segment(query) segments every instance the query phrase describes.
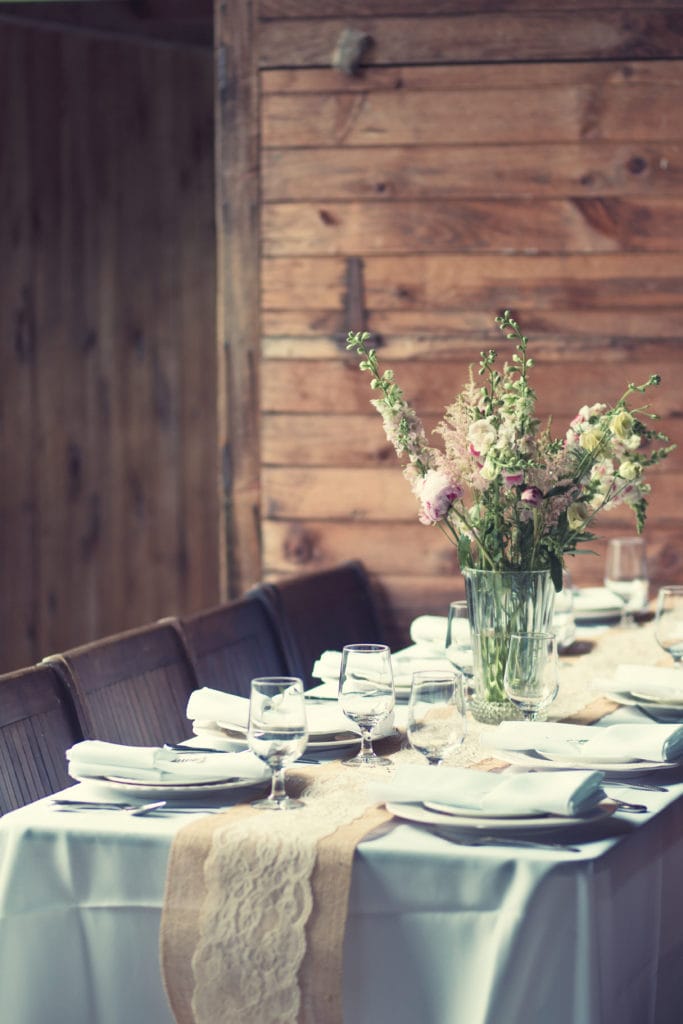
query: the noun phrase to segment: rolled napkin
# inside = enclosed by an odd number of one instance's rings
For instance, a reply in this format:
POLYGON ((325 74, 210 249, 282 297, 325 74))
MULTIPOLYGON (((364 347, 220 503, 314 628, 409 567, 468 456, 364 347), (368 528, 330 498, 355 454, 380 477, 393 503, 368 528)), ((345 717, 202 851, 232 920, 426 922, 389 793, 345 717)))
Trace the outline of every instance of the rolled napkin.
MULTIPOLYGON (((192 692, 188 701, 187 715, 190 720, 201 723, 209 728, 215 723, 235 731, 246 734, 249 715, 249 699, 206 687, 192 692)), ((358 727, 347 718, 336 703, 331 702, 327 705, 306 704, 306 714, 310 738, 353 732, 360 734, 358 727)), ((380 737, 389 735, 393 730, 393 715, 390 715, 375 728, 374 735, 380 737)))
POLYGON ((420 803, 431 801, 446 804, 455 811, 487 813, 494 816, 548 813, 563 816, 575 816, 591 810, 605 795, 601 785, 605 774, 598 771, 564 771, 502 775, 465 768, 445 767, 434 768, 426 765, 404 765, 397 768, 391 779, 372 785, 370 789, 371 795, 380 801, 402 803, 420 803))
POLYGON ((615 672, 615 682, 620 689, 635 691, 640 695, 662 700, 670 699, 677 700, 683 700, 683 673, 680 669, 646 665, 630 664, 619 664, 615 672))
POLYGON ((85 740, 76 744, 66 751, 69 775, 78 778, 118 777, 137 781, 191 783, 211 782, 235 778, 260 781, 268 778, 270 773, 266 765, 249 751, 204 754, 194 753, 189 747, 187 753, 156 747, 130 746, 94 740, 85 740))
POLYGON ((658 762, 669 761, 673 762, 683 757, 683 726, 663 724, 621 724, 604 727, 586 726, 558 723, 522 722, 503 722, 486 738, 492 748, 499 751, 532 750, 557 756, 564 756, 568 760, 575 760, 579 757, 584 760, 627 762, 639 760, 658 762))
POLYGON ((448 620, 447 616, 421 615, 412 621, 410 628, 410 638, 414 644, 426 644, 438 648, 442 653, 445 648, 448 620))
MULTIPOLYGON (((453 665, 444 657, 436 657, 423 647, 417 646, 392 655, 392 664, 395 687, 401 689, 409 689, 412 683, 412 673, 421 670, 453 671, 453 665)), ((342 654, 337 651, 325 651, 315 663, 312 672, 313 677, 328 681, 338 680, 340 675, 342 654)))

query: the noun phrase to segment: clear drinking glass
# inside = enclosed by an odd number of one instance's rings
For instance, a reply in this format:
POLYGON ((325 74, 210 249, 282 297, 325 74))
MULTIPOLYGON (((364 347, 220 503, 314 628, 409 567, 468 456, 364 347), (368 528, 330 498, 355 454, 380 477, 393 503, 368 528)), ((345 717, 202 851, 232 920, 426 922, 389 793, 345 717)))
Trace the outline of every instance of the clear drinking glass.
POLYGON ((425 757, 430 765, 438 765, 462 744, 467 731, 463 676, 458 672, 419 671, 413 674, 408 709, 408 722, 407 731, 409 742, 414 749, 425 757))
POLYGON ((608 542, 605 567, 604 585, 622 601, 622 607, 620 621, 620 626, 631 627, 636 625, 633 612, 642 609, 647 602, 648 590, 648 573, 645 542, 642 537, 614 538, 608 542))
POLYGON ((558 663, 556 638, 553 632, 511 634, 503 686, 508 697, 520 710, 526 720, 532 720, 556 698, 558 690, 558 663))
POLYGON ((449 608, 445 646, 446 657, 468 681, 472 679, 474 672, 474 660, 468 607, 467 600, 450 601, 449 608))
POLYGON ((669 585, 660 588, 658 595, 655 625, 655 636, 659 645, 673 657, 675 667, 683 668, 683 585, 669 585))
POLYGON ((248 731, 248 744, 251 751, 268 765, 272 773, 271 793, 268 798, 254 802, 253 807, 269 810, 288 810, 295 809, 305 806, 302 801, 288 797, 285 790, 285 767, 299 758, 305 749, 308 738, 303 683, 301 679, 293 677, 262 677, 251 680, 248 731))
POLYGON ((384 767, 392 765, 390 759, 376 756, 372 743, 372 731, 393 711, 395 704, 395 695, 390 651, 388 646, 379 644, 354 644, 343 647, 339 689, 339 704, 345 716, 358 725, 361 731, 361 748, 358 755, 344 763, 351 766, 384 767))

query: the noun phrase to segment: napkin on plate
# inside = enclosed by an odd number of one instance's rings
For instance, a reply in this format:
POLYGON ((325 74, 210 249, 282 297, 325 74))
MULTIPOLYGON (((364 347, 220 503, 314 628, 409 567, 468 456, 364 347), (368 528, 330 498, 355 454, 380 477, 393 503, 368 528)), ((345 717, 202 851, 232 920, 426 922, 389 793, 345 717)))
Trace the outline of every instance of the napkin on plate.
POLYGON ((639 695, 664 700, 668 699, 683 700, 683 673, 680 669, 646 665, 630 664, 619 664, 616 669, 614 679, 618 688, 632 692, 636 690, 639 695))
POLYGON ((269 772, 266 766, 250 752, 210 754, 193 753, 188 747, 188 754, 156 747, 130 746, 94 740, 86 740, 73 745, 66 753, 70 776, 82 778, 117 777, 137 781, 160 782, 175 782, 183 784, 219 781, 230 778, 236 778, 260 781, 269 777, 269 772))
POLYGON ((638 760, 658 762, 667 761, 675 762, 683 756, 683 726, 663 724, 618 724, 605 727, 576 725, 559 723, 502 722, 490 736, 490 745, 498 751, 532 750, 572 760, 600 760, 629 763, 638 760))
POLYGON ((432 801, 447 804, 455 811, 461 811, 465 816, 468 810, 488 813, 492 815, 548 813, 564 816, 580 815, 592 809, 605 795, 601 784, 605 774, 599 771, 558 771, 551 773, 499 774, 483 772, 466 768, 444 767, 435 768, 424 765, 405 765, 397 768, 392 778, 385 782, 372 785, 371 792, 375 798, 386 802, 417 803, 432 801))
MULTIPOLYGON (((187 710, 188 718, 208 728, 214 723, 237 732, 246 733, 249 714, 249 700, 246 698, 205 687, 192 692, 188 701, 187 710)), ((309 704, 305 707, 310 739, 352 732, 360 733, 358 727, 347 718, 336 703, 321 706, 309 704)), ((375 728, 374 735, 380 737, 389 735, 393 730, 393 715, 390 715, 375 728)))
MULTIPOLYGON (((453 671, 453 665, 444 657, 435 657, 433 652, 423 646, 416 646, 392 655, 392 665, 394 677, 394 684, 397 689, 410 689, 413 672, 422 670, 453 671)), ((341 652, 333 651, 325 651, 316 662, 313 668, 312 674, 314 678, 319 678, 326 681, 339 680, 342 656, 341 652)))
POLYGON ((442 653, 445 649, 448 620, 446 616, 422 615, 412 621, 410 628, 410 637, 414 644, 426 644, 438 648, 442 653))

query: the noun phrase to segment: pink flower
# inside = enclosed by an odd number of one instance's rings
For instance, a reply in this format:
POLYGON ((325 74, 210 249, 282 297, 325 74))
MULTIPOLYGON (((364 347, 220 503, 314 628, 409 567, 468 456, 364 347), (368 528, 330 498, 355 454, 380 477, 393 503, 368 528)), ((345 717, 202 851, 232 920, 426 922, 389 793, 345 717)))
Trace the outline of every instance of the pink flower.
POLYGON ((420 502, 421 506, 419 516, 420 522, 426 525, 434 524, 444 518, 453 502, 461 498, 464 492, 462 486, 453 481, 448 474, 441 470, 429 469, 425 476, 415 482, 414 491, 420 502))
POLYGON ((510 488, 521 485, 523 482, 523 471, 507 471, 503 470, 501 475, 503 484, 505 487, 510 488))
POLYGON ((540 503, 543 496, 541 491, 538 487, 533 486, 523 489, 519 499, 524 503, 532 507, 537 507, 540 503))

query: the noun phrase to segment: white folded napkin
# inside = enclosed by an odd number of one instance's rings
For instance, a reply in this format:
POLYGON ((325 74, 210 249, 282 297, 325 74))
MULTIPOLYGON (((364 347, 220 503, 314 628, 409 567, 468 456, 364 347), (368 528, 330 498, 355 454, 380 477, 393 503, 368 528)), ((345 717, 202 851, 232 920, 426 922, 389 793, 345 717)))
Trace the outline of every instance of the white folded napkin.
POLYGON ((615 672, 615 681, 619 689, 635 691, 640 695, 647 696, 657 699, 672 699, 683 700, 683 673, 680 669, 646 665, 630 664, 619 664, 615 672))
POLYGON ((73 777, 90 778, 115 776, 136 781, 194 783, 217 781, 230 778, 236 778, 260 781, 269 777, 268 767, 249 751, 204 754, 194 753, 189 749, 187 753, 155 747, 138 747, 85 739, 66 751, 69 773, 73 777))
MULTIPOLYGON (((237 732, 246 733, 249 714, 249 699, 209 688, 202 688, 192 692, 187 704, 187 715, 190 720, 201 722, 203 727, 211 728, 211 723, 218 723, 237 732)), ((310 738, 353 732, 360 733, 358 727, 345 716, 336 702, 330 701, 329 705, 306 704, 306 715, 310 738)), ((393 730, 393 714, 376 727, 374 734, 379 738, 390 734, 393 730)))
POLYGON ((584 813, 594 807, 605 795, 601 785, 604 774, 598 771, 564 771, 501 775, 465 768, 443 767, 436 768, 424 765, 404 765, 397 768, 390 780, 370 786, 372 797, 385 802, 417 803, 432 801, 446 804, 454 810, 486 812, 492 815, 548 813, 564 816, 571 816, 584 813))
POLYGON ((412 621, 410 628, 410 637, 414 644, 426 644, 436 647, 442 652, 445 648, 448 620, 447 616, 421 615, 412 621))
MULTIPOLYGON (((392 664, 395 688, 400 689, 409 689, 411 685, 413 672, 424 670, 453 671, 453 665, 444 657, 435 657, 433 651, 420 645, 392 654, 392 664)), ((333 651, 325 651, 315 663, 312 672, 313 677, 328 681, 339 680, 342 656, 341 652, 333 651)))
POLYGON ((626 762, 640 760, 657 762, 677 760, 683 756, 683 726, 663 724, 621 724, 604 727, 575 725, 560 723, 525 722, 503 722, 486 738, 493 748, 500 751, 511 750, 532 750, 554 755, 566 756, 567 760, 608 760, 626 762))
POLYGON ((622 603, 617 597, 606 588, 602 587, 588 587, 574 591, 573 610, 575 614, 605 613, 621 611, 622 603))

